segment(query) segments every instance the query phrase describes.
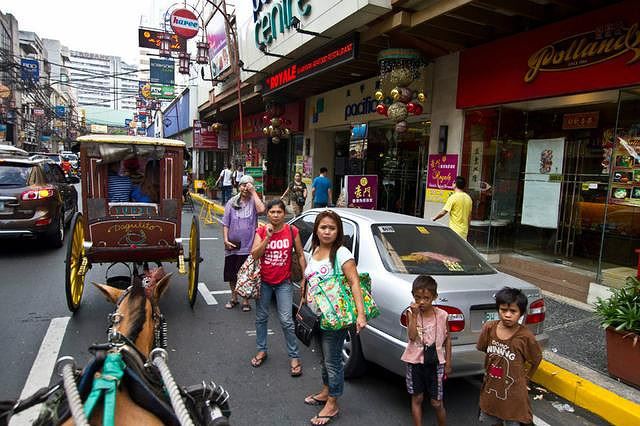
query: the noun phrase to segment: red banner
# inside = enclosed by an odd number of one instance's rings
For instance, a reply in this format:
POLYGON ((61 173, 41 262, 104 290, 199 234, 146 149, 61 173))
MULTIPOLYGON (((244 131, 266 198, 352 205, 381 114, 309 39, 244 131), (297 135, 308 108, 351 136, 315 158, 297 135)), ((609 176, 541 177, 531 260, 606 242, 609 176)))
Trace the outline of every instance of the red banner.
POLYGON ((461 109, 555 96, 618 88, 640 84, 640 8, 635 0, 628 0, 623 2, 563 21, 463 51, 460 56, 457 108, 461 109))
POLYGON ((208 131, 206 127, 202 127, 202 123, 198 120, 194 120, 193 129, 193 143, 194 149, 205 150, 209 149, 210 150, 219 148, 218 141, 218 134, 214 132, 208 131))
MULTIPOLYGON (((291 124, 287 126, 292 133, 303 131, 304 125, 304 101, 290 103, 285 105, 282 117, 284 119, 290 120, 291 124)), ((256 139, 266 137, 263 132, 265 125, 263 120, 264 112, 243 117, 243 139, 256 139)), ((240 140, 239 124, 238 120, 232 122, 231 129, 231 140, 236 141, 240 140)))

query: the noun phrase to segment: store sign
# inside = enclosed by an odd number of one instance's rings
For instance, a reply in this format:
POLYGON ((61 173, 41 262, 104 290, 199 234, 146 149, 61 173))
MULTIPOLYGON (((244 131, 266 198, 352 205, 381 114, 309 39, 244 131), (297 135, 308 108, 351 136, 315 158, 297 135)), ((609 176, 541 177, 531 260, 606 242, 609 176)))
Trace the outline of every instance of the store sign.
POLYGON ((33 115, 37 117, 41 117, 45 115, 45 113, 44 109, 38 108, 34 108, 33 111, 33 115))
POLYGON ((164 59, 150 58, 150 83, 155 83, 167 85, 173 85, 174 81, 175 67, 173 59, 164 59))
POLYGON ((271 2, 271 0, 252 0, 253 4, 253 13, 255 44, 259 48, 262 43, 270 45, 278 38, 278 34, 283 34, 292 28, 291 20, 296 15, 304 17, 311 15, 312 8, 310 0, 282 0, 271 2))
POLYGON ((173 85, 153 84, 146 82, 139 82, 139 95, 146 99, 173 99, 175 96, 175 88, 173 85))
POLYGON ((457 97, 457 108, 461 109, 557 96, 613 89, 640 84, 640 9, 635 0, 626 0, 589 13, 505 38, 461 52, 460 57, 457 97))
POLYGON ((91 124, 90 127, 90 132, 93 133, 105 134, 108 133, 108 126, 106 125, 91 124))
POLYGON ((216 77, 229 68, 231 64, 229 47, 228 46, 226 22, 222 14, 215 12, 207 26, 207 39, 209 43, 209 55, 212 77, 216 77))
POLYGON ((58 117, 64 117, 65 115, 66 109, 64 105, 56 105, 54 108, 54 112, 57 118, 58 117))
MULTIPOLYGON (((162 31, 139 28, 139 47, 151 49, 160 49, 160 37, 163 33, 162 31)), ((186 52, 186 39, 175 34, 171 34, 170 50, 173 52, 186 52)))
POLYGON ((563 130, 586 129, 593 129, 598 128, 599 120, 599 111, 593 111, 595 112, 577 113, 563 114, 563 123, 562 128, 563 130))
POLYGON ((340 44, 324 54, 308 57, 293 64, 285 69, 267 77, 265 81, 266 85, 266 90, 262 93, 265 95, 272 93, 293 83, 304 79, 336 66, 354 59, 357 54, 358 39, 357 32, 355 37, 340 44))
POLYGON ((38 82, 39 78, 39 60, 31 59, 21 58, 21 78, 23 82, 28 83, 34 83, 38 82))
POLYGON ((353 208, 372 209, 376 209, 377 205, 378 177, 377 175, 346 175, 346 185, 347 207, 353 208))
POLYGON ((185 38, 188 39, 195 37, 199 30, 199 25, 198 20, 194 13, 187 9, 175 9, 170 16, 170 23, 171 27, 176 34, 185 38))
POLYGON ((427 175, 426 201, 445 203, 448 198, 453 192, 456 177, 458 176, 458 171, 457 167, 458 161, 458 154, 443 155, 439 154, 433 154, 428 156, 427 175))
POLYGON ((613 204, 620 204, 640 207, 640 137, 630 137, 624 136, 624 138, 619 137, 612 154, 613 168, 613 176, 611 188, 609 194, 609 201, 613 204))

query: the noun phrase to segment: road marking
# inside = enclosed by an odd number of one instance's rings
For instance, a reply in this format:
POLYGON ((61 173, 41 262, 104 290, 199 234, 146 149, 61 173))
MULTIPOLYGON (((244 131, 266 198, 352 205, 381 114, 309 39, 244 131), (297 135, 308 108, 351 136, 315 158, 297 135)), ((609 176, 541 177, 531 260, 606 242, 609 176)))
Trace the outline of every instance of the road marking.
MULTIPOLYGON (((221 238, 217 237, 200 237, 199 240, 218 240, 221 238)), ((190 238, 186 237, 188 238, 182 238, 183 241, 190 241, 190 238)))
POLYGON ((214 295, 225 294, 231 294, 231 290, 230 289, 228 290, 222 290, 210 291, 210 293, 214 295))
MULTIPOLYGON (((248 337, 255 337, 256 335, 256 330, 246 330, 245 333, 246 333, 248 337)), ((270 329, 268 329, 267 332, 268 335, 274 335, 274 331, 270 329)))
MULTIPOLYGON (((35 393, 38 389, 48 386, 54 369, 70 317, 60 317, 51 319, 50 324, 41 344, 38 352, 22 391, 19 399, 24 399, 35 393)), ((12 417, 11 422, 12 426, 30 425, 35 421, 39 414, 41 405, 37 405, 12 417)))
POLYGON ((214 305, 218 304, 217 300, 215 298, 212 294, 212 293, 207 287, 204 282, 199 282, 198 285, 198 289, 205 301, 208 305, 214 305))
POLYGON ((534 415, 533 416, 533 424, 536 426, 551 426, 550 424, 546 422, 534 415))

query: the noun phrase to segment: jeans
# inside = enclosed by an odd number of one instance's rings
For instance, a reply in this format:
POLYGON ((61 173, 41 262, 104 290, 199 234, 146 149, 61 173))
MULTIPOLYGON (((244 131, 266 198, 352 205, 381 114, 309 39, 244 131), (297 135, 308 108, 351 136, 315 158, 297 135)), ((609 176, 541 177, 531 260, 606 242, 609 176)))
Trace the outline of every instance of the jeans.
POLYGON ((328 206, 328 202, 318 202, 314 201, 313 206, 315 208, 326 208, 328 206))
POLYGON ((274 293, 275 295, 278 315, 285 339, 289 358, 295 359, 299 358, 299 352, 292 314, 292 285, 289 279, 278 285, 271 285, 261 281, 260 297, 257 301, 256 306, 256 342, 258 352, 267 352, 267 329, 270 303, 274 293))
POLYGON ((223 206, 225 206, 227 202, 232 196, 232 194, 233 186, 222 186, 222 202, 223 206))
POLYGON ((319 335, 321 354, 321 371, 323 384, 329 387, 329 396, 337 398, 342 395, 344 386, 344 372, 342 356, 343 345, 347 334, 347 328, 340 330, 320 330, 319 335))

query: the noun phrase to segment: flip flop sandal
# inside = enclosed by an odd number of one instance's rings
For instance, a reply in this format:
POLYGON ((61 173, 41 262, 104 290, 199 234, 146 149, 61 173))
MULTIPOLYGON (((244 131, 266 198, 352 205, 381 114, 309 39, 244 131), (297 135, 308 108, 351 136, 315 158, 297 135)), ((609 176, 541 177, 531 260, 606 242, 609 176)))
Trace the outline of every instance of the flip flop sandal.
POLYGON ((232 309, 237 305, 240 303, 237 301, 236 301, 231 300, 227 302, 224 307, 227 309, 232 309))
POLYGON ((242 312, 247 312, 251 311, 251 307, 250 304, 243 304, 241 310, 242 308, 242 312))
POLYGON ((339 412, 337 412, 333 415, 329 416, 325 416, 317 415, 313 418, 310 420, 310 424, 315 426, 319 426, 322 425, 322 426, 330 424, 333 420, 337 418, 339 414, 339 412), (326 420, 326 422, 322 423, 315 423, 314 424, 313 419, 320 420, 326 420))
POLYGON ((260 357, 257 356, 257 355, 252 358, 251 360, 251 364, 254 368, 258 368, 259 367, 264 363, 267 358, 267 354, 265 352, 264 355, 260 357))
POLYGON ((316 398, 315 395, 309 395, 304 399, 304 403, 308 405, 316 406, 320 406, 325 405, 327 401, 325 400, 321 400, 316 398))
POLYGON ((300 363, 289 367, 291 368, 290 369, 290 375, 293 377, 298 377, 302 375, 302 364, 300 363))

